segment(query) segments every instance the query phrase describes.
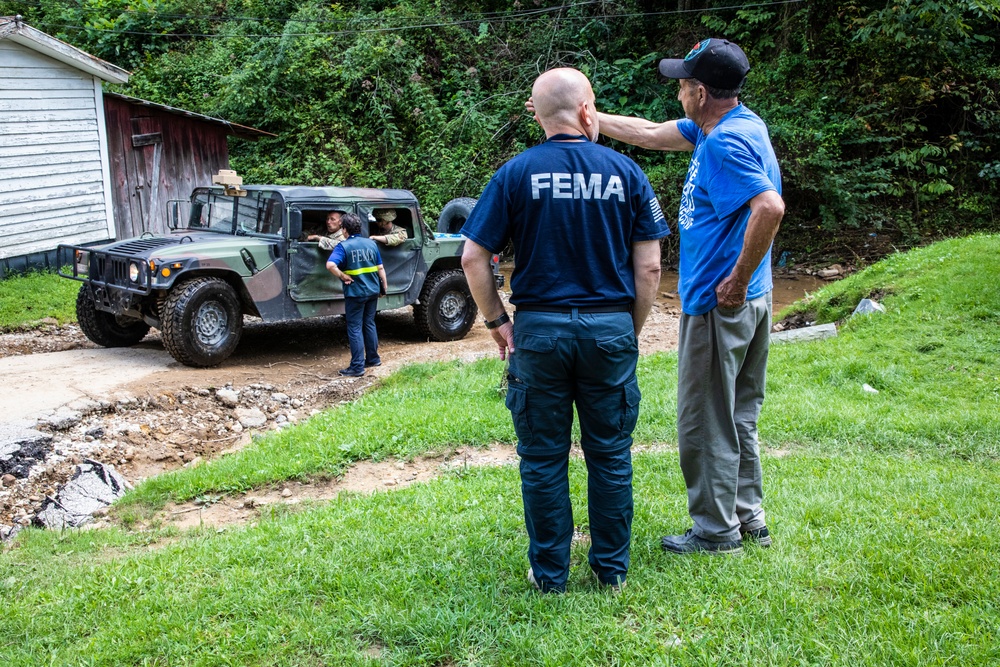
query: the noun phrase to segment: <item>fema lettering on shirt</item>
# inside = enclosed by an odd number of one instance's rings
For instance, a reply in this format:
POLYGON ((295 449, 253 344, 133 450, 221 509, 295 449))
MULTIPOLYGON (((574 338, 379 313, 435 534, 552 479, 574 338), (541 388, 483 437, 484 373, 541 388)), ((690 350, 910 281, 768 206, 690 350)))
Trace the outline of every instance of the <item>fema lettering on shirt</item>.
POLYGON ((687 230, 692 226, 694 220, 693 217, 695 209, 694 192, 696 187, 695 182, 698 175, 700 164, 697 153, 691 158, 685 183, 682 190, 681 202, 679 207, 678 220, 680 229, 687 230))
POLYGON ((365 262, 371 264, 376 264, 375 251, 367 248, 359 248, 357 249, 351 249, 350 254, 351 263, 356 264, 361 262, 365 262))
POLYGON ((625 193, 621 177, 617 175, 610 175, 604 187, 604 175, 599 173, 590 174, 589 178, 583 173, 566 173, 550 172, 531 174, 532 199, 539 200, 544 195, 552 199, 582 199, 586 200, 595 199, 608 200, 612 197, 617 197, 619 202, 625 202, 625 193))

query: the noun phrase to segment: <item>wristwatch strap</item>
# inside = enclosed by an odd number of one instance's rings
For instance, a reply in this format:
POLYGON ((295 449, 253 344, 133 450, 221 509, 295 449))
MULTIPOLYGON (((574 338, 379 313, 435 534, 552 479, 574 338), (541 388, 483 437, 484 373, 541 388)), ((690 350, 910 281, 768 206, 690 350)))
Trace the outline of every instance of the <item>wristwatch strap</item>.
POLYGON ((510 321, 509 315, 504 311, 500 316, 493 320, 484 320, 484 323, 487 329, 493 329, 497 328, 510 321))

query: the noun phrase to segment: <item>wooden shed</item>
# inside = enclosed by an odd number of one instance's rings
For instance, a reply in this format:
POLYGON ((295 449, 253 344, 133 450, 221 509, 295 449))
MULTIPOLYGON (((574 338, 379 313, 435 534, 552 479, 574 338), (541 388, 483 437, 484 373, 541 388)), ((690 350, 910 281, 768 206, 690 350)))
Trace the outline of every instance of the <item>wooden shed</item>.
POLYGON ((211 184, 211 175, 229 166, 227 136, 254 139, 272 134, 219 119, 102 90, 102 82, 126 83, 129 73, 31 27, 16 17, 0 17, 0 279, 10 271, 54 267, 56 246, 61 243, 84 245, 137 236, 145 232, 166 233, 165 210, 169 199, 187 199, 193 187, 211 184))
POLYGON ((212 175, 229 167, 227 137, 234 136, 254 140, 262 136, 276 136, 249 127, 179 109, 113 93, 105 93, 104 97, 112 182, 112 196, 114 219, 118 238, 130 238, 146 232, 157 234, 167 233, 165 212, 167 202, 172 199, 187 199, 194 187, 210 185, 212 175))
POLYGON ((101 82, 125 83, 129 73, 26 25, 17 18, 0 18, 0 274, 50 262, 55 246, 61 242, 81 244, 111 239, 115 233, 112 207, 110 166, 106 149, 106 132, 101 82))

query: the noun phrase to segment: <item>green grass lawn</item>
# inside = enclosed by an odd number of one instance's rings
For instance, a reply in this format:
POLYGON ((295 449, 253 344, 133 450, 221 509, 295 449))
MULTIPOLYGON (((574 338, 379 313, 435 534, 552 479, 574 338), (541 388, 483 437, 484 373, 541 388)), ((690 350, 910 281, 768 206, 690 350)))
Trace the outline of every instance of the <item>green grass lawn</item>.
MULTIPOLYGON (((835 340, 773 347, 762 423, 767 519, 776 540, 773 549, 748 549, 742 558, 668 556, 659 550, 659 536, 688 528, 684 488, 675 452, 636 455, 633 561, 625 594, 613 598, 589 580, 585 543, 577 544, 567 596, 537 596, 526 583, 526 543, 517 471, 514 467, 451 472, 431 483, 366 497, 350 495, 297 512, 272 509, 257 526, 179 534, 170 528, 141 533, 122 529, 59 533, 28 531, 0 559, 0 654, 3 664, 394 665, 789 665, 975 665, 1000 663, 1000 467, 1000 326, 1000 236, 980 237, 945 242, 890 259, 820 291, 804 306, 823 319, 844 319, 859 297, 878 292, 889 313, 846 322, 835 340)), ((259 438, 248 449, 204 466, 149 480, 125 498, 118 515, 127 520, 173 499, 252 488, 290 478, 336 474, 355 459, 413 455, 514 439, 499 391, 500 362, 409 366, 354 403, 335 408, 291 429, 259 438)), ((642 413, 636 437, 639 442, 674 442, 676 356, 667 354, 641 359, 642 413)), ((581 460, 571 464, 575 513, 586 530, 586 474, 581 460)))
POLYGON ((40 319, 53 318, 61 324, 75 321, 75 302, 80 283, 76 281, 61 278, 54 273, 44 272, 30 272, 25 274, 9 277, 0 281, 0 331, 5 331, 38 327, 40 319))

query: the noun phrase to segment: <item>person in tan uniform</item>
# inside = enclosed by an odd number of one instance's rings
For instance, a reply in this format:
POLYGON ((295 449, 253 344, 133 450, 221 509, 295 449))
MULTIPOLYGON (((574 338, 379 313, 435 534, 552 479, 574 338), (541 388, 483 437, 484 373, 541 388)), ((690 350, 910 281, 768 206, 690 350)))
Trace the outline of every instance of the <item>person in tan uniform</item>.
POLYGON ((344 236, 342 228, 342 217, 345 212, 338 210, 334 210, 327 215, 326 224, 327 233, 325 235, 321 234, 311 234, 306 237, 307 241, 317 242, 322 250, 331 251, 344 240, 344 236))
POLYGON ((384 209, 376 208, 373 212, 375 219, 375 225, 370 231, 369 238, 379 243, 392 247, 402 244, 408 238, 408 234, 405 228, 395 225, 393 221, 396 219, 396 211, 392 209, 384 209))

